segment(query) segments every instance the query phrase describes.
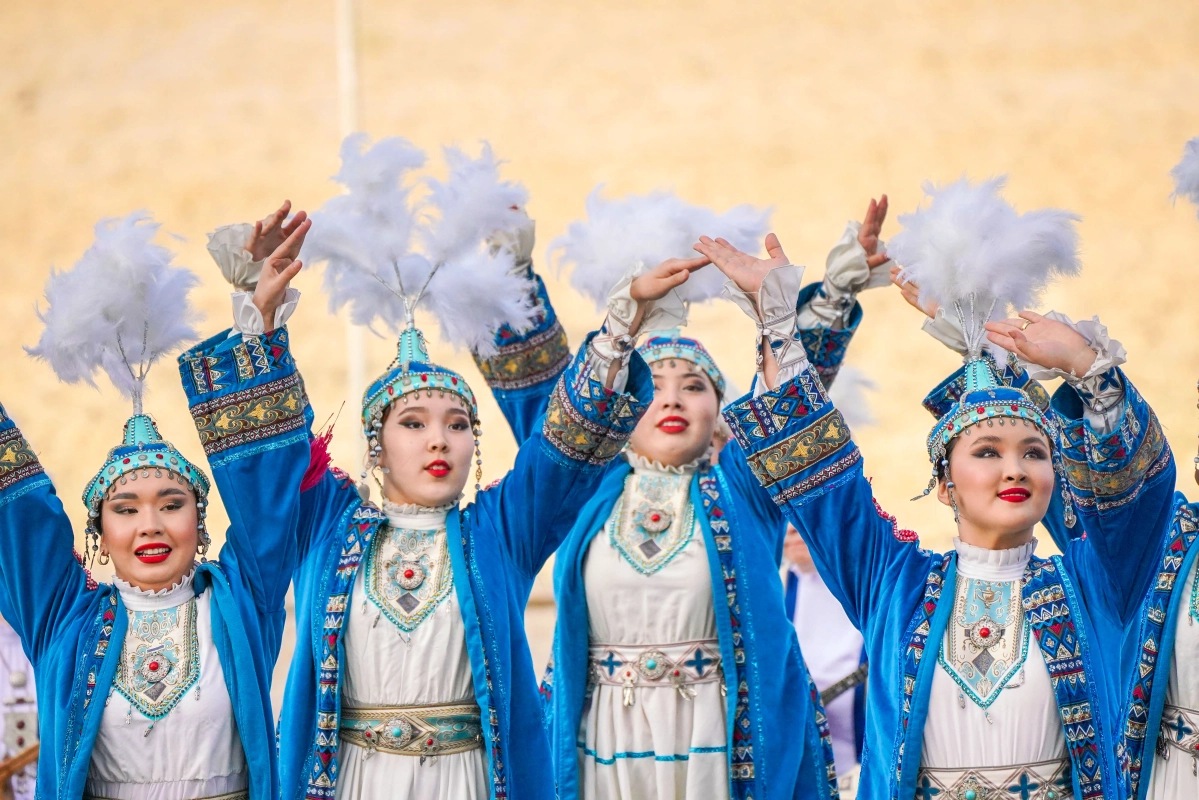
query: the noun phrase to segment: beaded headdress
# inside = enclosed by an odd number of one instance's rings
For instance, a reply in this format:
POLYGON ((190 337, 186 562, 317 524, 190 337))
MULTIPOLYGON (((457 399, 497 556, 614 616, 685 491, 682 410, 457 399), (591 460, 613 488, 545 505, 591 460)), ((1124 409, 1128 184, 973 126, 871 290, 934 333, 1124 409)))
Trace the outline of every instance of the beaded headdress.
POLYGON ((426 178, 419 184, 428 192, 414 202, 409 174, 425 162, 424 154, 402 138, 383 139, 371 146, 365 134, 352 134, 341 145, 342 168, 335 178, 348 191, 328 201, 313 217, 314 224, 305 244, 311 260, 326 263, 324 285, 334 312, 347 305, 353 322, 370 327, 380 322, 398 337, 397 358, 364 392, 361 418, 368 445, 364 475, 379 464, 383 418, 389 405, 421 391, 459 397, 468 408, 477 443, 479 433, 477 403, 463 376, 431 361, 424 335, 414 324, 418 307, 432 312, 446 340, 486 357, 495 353, 495 332, 505 323, 518 332, 533 326, 537 313, 532 300, 536 288, 524 270, 518 268, 509 249, 488 247, 488 240, 500 231, 514 231, 528 220, 521 210, 528 196, 522 185, 499 180, 497 161, 486 144, 477 160, 452 147, 443 151, 450 171, 445 181, 426 178))
MULTIPOLYGON (((921 303, 939 305, 959 323, 965 342, 965 390, 935 425, 926 441, 933 475, 922 497, 935 489, 939 477, 944 476, 951 491, 947 454, 951 440, 976 424, 996 425, 1019 420, 1035 425, 1054 442, 1055 424, 1022 389, 1003 385, 995 371, 994 360, 985 356, 986 322, 1005 317, 1009 308, 1022 309, 1033 306, 1052 277, 1078 273, 1076 215, 1051 208, 1018 214, 999 194, 1005 184, 1002 177, 974 184, 964 179, 940 188, 925 184, 928 206, 898 219, 905 229, 892 240, 889 253, 903 268, 899 278, 917 284, 921 303)), ((1073 509, 1066 503, 1067 525, 1073 525, 1073 509)), ((1060 469, 1060 457, 1055 454, 1055 468, 1060 469)))
POLYGON ((85 544, 92 561, 99 551, 99 518, 101 504, 113 488, 144 477, 169 475, 192 489, 196 496, 199 515, 198 552, 203 558, 211 542, 205 524, 209 479, 161 436, 152 418, 142 410, 146 375, 156 360, 196 338, 196 316, 186 295, 199 281, 191 271, 172 264, 173 253, 152 242, 160 227, 144 212, 136 212, 124 218, 103 220, 95 226, 95 242, 69 271, 52 274, 44 291, 49 306, 39 315, 46 327, 36 347, 26 349, 30 354, 48 362, 62 382, 85 382, 94 386, 93 377, 98 370, 104 371, 118 390, 133 402, 133 414, 126 422, 121 443, 114 447, 82 495, 88 512, 85 544))
POLYGON ((723 397, 725 392, 725 380, 711 355, 698 340, 683 336, 678 328, 667 331, 652 332, 637 349, 647 364, 675 358, 694 364, 708 376, 715 388, 718 396, 723 397))

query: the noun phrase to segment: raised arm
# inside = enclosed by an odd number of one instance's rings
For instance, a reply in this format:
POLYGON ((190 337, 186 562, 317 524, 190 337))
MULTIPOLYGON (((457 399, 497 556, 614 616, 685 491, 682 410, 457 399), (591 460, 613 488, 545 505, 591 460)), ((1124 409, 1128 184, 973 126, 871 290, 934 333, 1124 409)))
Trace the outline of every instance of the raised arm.
POLYGON ((296 564, 300 487, 310 459, 309 430, 312 416, 301 379, 290 351, 290 339, 286 327, 275 327, 277 311, 287 296, 287 284, 303 265, 296 259, 310 223, 302 220, 263 262, 252 302, 236 304, 239 330, 225 330, 179 356, 179 371, 197 430, 231 523, 219 562, 240 577, 262 613, 277 613, 284 608, 284 598, 296 564), (272 330, 263 331, 269 318, 272 330))
POLYGON ((1124 620, 1136 612, 1156 572, 1155 565, 1173 516, 1176 467, 1158 418, 1118 365, 1124 361, 1123 347, 1109 339, 1105 328, 1095 320, 1075 324, 1061 314, 1023 312, 1020 319, 988 325, 998 344, 1009 348, 1044 374, 1062 377, 1065 382, 1055 393, 1051 405, 1059 428, 1057 445, 1077 522, 1118 596, 1115 606, 1124 620))
POLYGON ((0 613, 16 630, 32 663, 36 665, 60 632, 86 610, 89 593, 89 578, 74 551, 74 537, 69 519, 49 479, 29 444, 4 409, 0 405, 0 613))
POLYGON ((623 388, 606 388, 603 373, 612 366, 596 358, 591 347, 592 334, 556 385, 537 431, 522 444, 512 470, 496 485, 481 492, 477 500, 478 513, 495 522, 517 567, 530 581, 569 532, 581 507, 587 502, 604 475, 605 467, 619 454, 653 397, 653 383, 650 369, 636 352, 628 353, 627 382, 623 388))

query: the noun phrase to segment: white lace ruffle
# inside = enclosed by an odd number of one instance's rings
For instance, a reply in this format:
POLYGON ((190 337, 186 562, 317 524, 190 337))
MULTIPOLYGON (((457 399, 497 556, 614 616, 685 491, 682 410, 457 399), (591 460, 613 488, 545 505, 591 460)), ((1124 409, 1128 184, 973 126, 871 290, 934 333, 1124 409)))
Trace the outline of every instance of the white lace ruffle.
POLYGON ((254 292, 263 266, 263 261, 253 261, 250 253, 244 248, 253 232, 253 226, 246 223, 221 226, 209 234, 207 248, 227 281, 237 290, 254 292))
POLYGON ((958 572, 964 576, 984 579, 1009 581, 1019 579, 1023 574, 1024 569, 1036 548, 1037 542, 1035 538, 1028 542, 1015 548, 999 549, 989 549, 964 542, 958 537, 954 537, 954 545, 958 558, 958 572))
POLYGON ((705 454, 694 460, 682 465, 667 465, 643 456, 630 449, 624 451, 625 456, 635 472, 659 472, 664 474, 681 475, 693 474, 700 465, 710 460, 710 448, 705 454))
MULTIPOLYGON (((797 376, 809 363, 802 343, 796 335, 798 324, 796 308, 804 269, 794 264, 773 268, 766 274, 756 295, 741 290, 730 280, 725 283, 723 293, 753 320, 757 327, 757 343, 764 337, 769 342, 778 366, 776 384, 781 385, 797 376)), ((754 391, 756 397, 772 389, 762 378, 762 358, 759 345, 754 391)))
POLYGON ((400 504, 385 500, 381 505, 381 509, 393 528, 420 529, 443 525, 448 513, 459 505, 463 495, 459 494, 455 500, 449 503, 434 507, 426 507, 415 504, 400 504))
MULTIPOLYGON (((249 291, 239 291, 231 294, 233 306, 234 330, 243 334, 260 335, 267 332, 261 312, 253 302, 253 293, 249 291)), ((285 295, 285 299, 276 310, 271 331, 284 326, 296 310, 301 295, 298 290, 288 286, 285 295)))
POLYGON ((194 594, 192 588, 197 566, 193 563, 192 569, 176 583, 169 587, 153 591, 143 590, 114 575, 113 584, 118 590, 127 609, 133 611, 141 611, 170 608, 175 607, 191 599, 194 594))
POLYGON ((1127 360, 1126 350, 1120 342, 1111 338, 1105 325, 1101 323, 1097 315, 1088 320, 1072 321, 1068 316, 1055 311, 1049 311, 1044 317, 1067 325, 1076 331, 1088 341, 1088 345, 1096 352, 1096 359, 1090 368, 1084 375, 1076 376, 1059 369, 1052 369, 1021 361, 1021 365, 1028 371, 1029 377, 1038 380, 1044 380, 1050 378, 1062 378, 1070 382, 1082 381, 1105 373, 1112 368, 1124 364, 1127 360))

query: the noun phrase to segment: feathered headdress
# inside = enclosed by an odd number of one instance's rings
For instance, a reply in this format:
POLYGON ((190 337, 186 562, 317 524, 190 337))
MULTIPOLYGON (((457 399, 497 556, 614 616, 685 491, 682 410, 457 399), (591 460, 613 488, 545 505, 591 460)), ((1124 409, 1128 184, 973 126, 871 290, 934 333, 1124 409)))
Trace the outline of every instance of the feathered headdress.
MULTIPOLYGON (((566 233, 551 242, 548 254, 560 273, 571 266, 570 283, 580 292, 595 302, 597 309, 605 308, 611 290, 632 267, 652 268, 668 258, 693 258, 698 255, 692 248, 700 235, 724 238, 743 252, 757 253, 769 227, 771 211, 741 204, 721 214, 703 207, 687 203, 674 194, 662 191, 611 199, 602 196, 602 184, 592 191, 586 201, 587 219, 571 223, 566 233)), ((725 279, 717 269, 705 269, 692 274, 686 282, 674 290, 684 303, 703 302, 720 296, 725 279)))
MULTIPOLYGON (((1006 418, 1028 420, 1053 438, 1053 424, 1021 390, 1001 385, 990 362, 982 356, 986 322, 1006 316, 1008 308, 1023 309, 1035 304, 1052 277, 1078 274, 1076 214, 1050 208, 1020 214, 999 195, 1005 179, 994 178, 974 185, 965 179, 939 188, 927 183, 924 189, 931 202, 926 207, 898 218, 904 229, 892 239, 888 253, 902 268, 900 279, 914 281, 920 288, 921 302, 935 302, 959 320, 966 343, 965 392, 930 432, 927 443, 934 474, 925 494, 935 487, 938 474, 948 468, 946 453, 949 442, 964 430, 981 422, 991 425, 1006 418)), ((1072 509, 1067 509, 1067 521, 1072 520, 1072 509)))
POLYGON ((95 385, 94 375, 102 370, 122 394, 133 401, 133 415, 126 423, 122 443, 111 450, 105 463, 85 490, 83 498, 89 512, 88 537, 92 558, 98 549, 98 532, 95 524, 101 502, 113 484, 163 470, 173 473, 188 483, 196 493, 200 510, 201 553, 206 552, 209 539, 203 523, 209 479, 161 437, 152 418, 143 412, 145 379, 154 362, 198 337, 195 328, 199 318, 189 302, 188 292, 199 283, 192 271, 172 264, 173 252, 153 242, 160 228, 146 212, 135 212, 124 218, 103 220, 96 225, 94 243, 70 270, 52 274, 44 288, 48 307, 38 315, 46 327, 37 345, 26 352, 48 363, 62 382, 95 385))
POLYGON ((425 163, 422 152, 401 138, 384 139, 369 148, 367 136, 355 133, 342 143, 343 168, 336 178, 349 191, 327 202, 316 215, 306 245, 311 260, 326 263, 325 284, 333 311, 348 305, 353 322, 371 327, 379 321, 399 338, 396 360, 368 387, 363 399, 362 422, 368 445, 368 470, 378 462, 383 414, 392 403, 420 390, 454 394, 466 403, 477 432, 478 412, 474 395, 461 375, 431 362, 423 335, 415 326, 415 310, 425 308, 438 320, 444 339, 457 346, 466 346, 483 358, 495 353, 495 333, 505 323, 518 332, 532 327, 538 315, 533 301, 537 287, 514 267, 513 256, 507 248, 490 248, 487 241, 498 232, 514 232, 527 220, 521 211, 529 196, 521 184, 500 180, 499 164, 487 144, 477 159, 454 147, 443 150, 449 173, 444 180, 424 179, 425 196, 413 198, 411 172, 425 163))
POLYGON ((1171 171, 1171 175, 1174 180, 1175 188, 1174 196, 1184 196, 1199 207, 1199 137, 1195 137, 1186 143, 1182 159, 1171 171))

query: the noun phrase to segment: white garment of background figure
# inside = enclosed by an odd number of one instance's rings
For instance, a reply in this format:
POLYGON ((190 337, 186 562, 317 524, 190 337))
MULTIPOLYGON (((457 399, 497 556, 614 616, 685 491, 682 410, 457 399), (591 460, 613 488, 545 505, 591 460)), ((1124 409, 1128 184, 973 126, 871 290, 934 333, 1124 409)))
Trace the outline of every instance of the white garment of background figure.
MULTIPOLYGON (((8 623, 0 618, 0 702, 3 714, 3 739, 0 743, 0 761, 12 758, 37 742, 38 736, 35 687, 32 666, 26 658, 18 635, 8 623)), ((12 778, 12 791, 14 800, 33 800, 36 778, 36 759, 12 778)))
MULTIPOLYGON (((860 665, 863 654, 863 638, 847 617, 841 605, 825 584, 816 570, 806 545, 794 527, 788 523, 783 552, 783 574, 786 590, 787 609, 794 623, 809 672, 818 689, 822 691, 853 673, 860 665)), ((857 688, 848 690, 825 705, 829 725, 842 800, 853 800, 856 796, 864 718, 863 681, 857 688)))

